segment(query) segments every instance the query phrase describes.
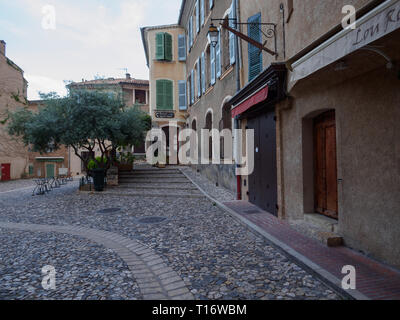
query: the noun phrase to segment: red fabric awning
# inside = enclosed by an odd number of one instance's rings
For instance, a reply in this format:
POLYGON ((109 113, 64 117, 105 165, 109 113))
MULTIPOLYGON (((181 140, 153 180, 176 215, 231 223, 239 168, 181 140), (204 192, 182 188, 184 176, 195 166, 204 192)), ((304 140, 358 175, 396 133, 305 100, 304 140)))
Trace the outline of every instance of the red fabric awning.
POLYGON ((267 86, 261 90, 247 99, 239 105, 232 110, 232 118, 234 118, 239 115, 250 109, 252 107, 264 101, 268 98, 268 94, 269 90, 268 86, 267 86))

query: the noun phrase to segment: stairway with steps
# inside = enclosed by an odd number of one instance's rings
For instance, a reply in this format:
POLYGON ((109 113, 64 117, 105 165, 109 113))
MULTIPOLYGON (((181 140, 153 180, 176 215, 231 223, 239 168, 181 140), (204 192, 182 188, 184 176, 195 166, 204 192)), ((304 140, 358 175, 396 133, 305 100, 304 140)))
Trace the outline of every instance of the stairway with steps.
POLYGON ((136 169, 130 172, 121 172, 119 175, 119 185, 108 189, 107 194, 123 196, 176 198, 204 198, 204 194, 195 187, 181 172, 179 169, 169 168, 161 169, 142 165, 144 166, 137 166, 136 169))

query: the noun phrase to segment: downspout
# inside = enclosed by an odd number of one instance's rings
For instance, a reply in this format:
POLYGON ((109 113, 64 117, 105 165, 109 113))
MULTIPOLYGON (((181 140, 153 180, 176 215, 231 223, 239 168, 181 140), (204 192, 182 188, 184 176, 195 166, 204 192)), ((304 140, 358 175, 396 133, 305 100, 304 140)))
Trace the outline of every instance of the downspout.
MULTIPOLYGON (((236 47, 235 53, 236 57, 235 61, 236 61, 235 69, 236 81, 236 90, 238 93, 241 89, 240 72, 239 49, 239 39, 236 35, 235 39, 236 43, 235 47, 236 47)), ((235 157, 236 161, 236 169, 239 169, 240 166, 239 161, 240 158, 239 153, 240 148, 239 147, 238 135, 236 133, 235 135, 236 137, 235 142, 237 145, 235 149, 236 153, 235 157)), ((242 200, 241 187, 242 180, 240 175, 237 175, 237 200, 242 200)), ((238 0, 233 0, 235 1, 236 13, 236 18, 238 23, 240 22, 240 16, 239 5, 238 0)), ((234 126, 235 132, 240 129, 240 121, 238 116, 236 116, 234 122, 234 126)), ((238 29, 238 25, 237 23, 236 28, 237 29, 238 29)))

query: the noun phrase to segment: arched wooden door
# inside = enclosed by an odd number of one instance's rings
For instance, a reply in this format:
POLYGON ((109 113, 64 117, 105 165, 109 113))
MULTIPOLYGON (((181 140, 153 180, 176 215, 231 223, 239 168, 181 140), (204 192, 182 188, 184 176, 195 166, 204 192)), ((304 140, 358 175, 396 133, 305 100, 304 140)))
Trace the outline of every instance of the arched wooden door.
POLYGON ((315 188, 315 208, 317 212, 336 219, 339 217, 338 210, 338 197, 337 174, 337 161, 336 138, 336 130, 335 111, 330 111, 321 115, 314 120, 314 144, 315 188))

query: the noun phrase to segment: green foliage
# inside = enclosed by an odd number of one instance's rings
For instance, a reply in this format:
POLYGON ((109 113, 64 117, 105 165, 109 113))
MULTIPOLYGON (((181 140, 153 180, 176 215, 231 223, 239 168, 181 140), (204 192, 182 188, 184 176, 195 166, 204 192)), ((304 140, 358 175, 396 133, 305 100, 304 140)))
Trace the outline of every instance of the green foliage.
POLYGON ((34 113, 26 109, 20 109, 11 114, 8 129, 10 134, 21 137, 26 145, 31 145, 33 151, 44 153, 57 150, 63 145, 74 149, 76 154, 82 159, 87 166, 89 160, 81 157, 81 150, 92 152, 99 147, 103 159, 107 159, 107 164, 111 164, 111 155, 115 153, 117 146, 136 145, 143 141, 145 132, 149 128, 145 114, 136 107, 126 108, 123 100, 120 96, 116 96, 96 91, 81 90, 83 91, 71 91, 69 96, 62 98, 54 93, 45 94, 41 93, 41 97, 44 101, 38 112, 34 113))
POLYGON ((108 160, 105 158, 102 159, 102 157, 96 157, 96 159, 91 159, 88 163, 87 168, 90 170, 102 168, 106 168, 107 166, 108 160))
POLYGON ((117 160, 118 163, 123 164, 133 164, 135 160, 135 159, 134 155, 130 152, 126 152, 124 153, 120 153, 119 158, 117 160))

